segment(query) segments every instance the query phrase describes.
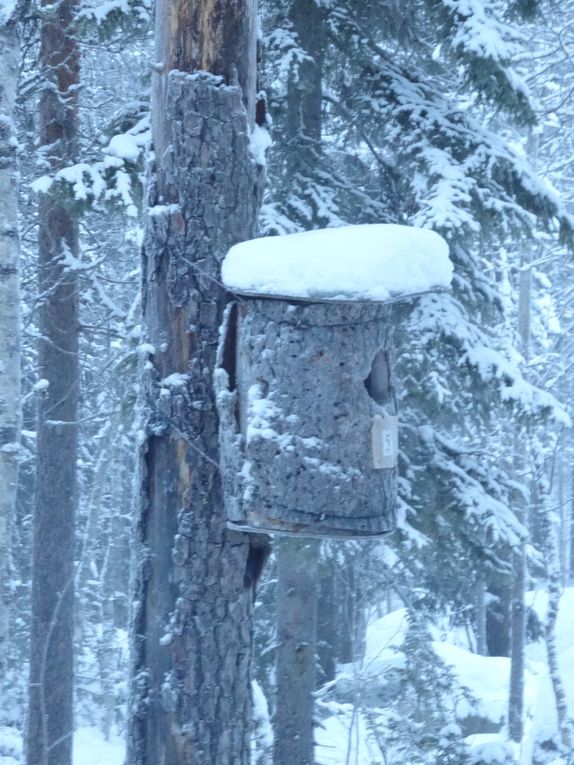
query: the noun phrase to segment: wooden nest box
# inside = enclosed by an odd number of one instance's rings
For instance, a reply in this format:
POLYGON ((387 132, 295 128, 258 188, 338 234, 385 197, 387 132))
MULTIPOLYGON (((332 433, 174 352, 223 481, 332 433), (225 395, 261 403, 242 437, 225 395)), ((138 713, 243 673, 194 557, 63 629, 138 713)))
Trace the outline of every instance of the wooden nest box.
POLYGON ((334 537, 369 537, 388 533, 395 528, 398 427, 389 304, 449 286, 452 270, 445 241, 432 231, 392 225, 372 225, 330 229, 250 241, 232 247, 222 266, 223 282, 237 298, 228 306, 222 328, 215 382, 220 421, 220 463, 229 526, 243 530, 334 537))

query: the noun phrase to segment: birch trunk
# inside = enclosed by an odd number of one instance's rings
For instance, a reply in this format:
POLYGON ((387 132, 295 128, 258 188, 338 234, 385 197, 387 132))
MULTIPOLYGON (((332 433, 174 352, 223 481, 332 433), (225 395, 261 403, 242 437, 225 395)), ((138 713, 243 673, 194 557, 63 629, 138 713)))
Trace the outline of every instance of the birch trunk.
POLYGON ((5 680, 9 626, 10 600, 10 543, 12 520, 14 516, 17 486, 20 431, 20 321, 18 199, 17 141, 14 121, 15 99, 19 68, 19 40, 15 22, 0 18, 0 693, 5 680))
POLYGON ((559 731, 563 752, 568 755, 572 752, 573 740, 572 722, 569 717, 567 699, 559 667, 555 628, 559 610, 562 591, 558 552, 555 536, 555 531, 552 527, 549 510, 545 510, 543 521, 543 528, 545 539, 544 551, 547 577, 548 599, 548 608, 544 628, 548 667, 552 685, 557 713, 559 731))
POLYGON ((220 264, 230 245, 254 236, 259 202, 258 173, 248 150, 255 80, 255 2, 251 0, 203 0, 195 3, 161 0, 156 5, 156 60, 158 64, 152 102, 152 132, 156 164, 148 185, 149 218, 143 253, 143 311, 149 359, 142 373, 146 424, 142 446, 139 505, 136 518, 136 556, 133 576, 132 667, 128 756, 129 765, 249 765, 250 754, 251 690, 250 685, 253 595, 247 574, 251 549, 247 535, 227 530, 218 462, 218 420, 212 381, 220 326, 227 297, 220 283, 220 264))
POLYGON ((565 497, 565 484, 566 466, 559 453, 556 457, 557 463, 556 467, 557 483, 557 497, 559 509, 560 527, 558 548, 561 582, 563 587, 567 586, 568 576, 568 566, 570 535, 569 530, 568 508, 565 497))
MULTIPOLYGON (((78 225, 66 205, 53 194, 41 194, 39 205, 39 300, 38 323, 40 339, 38 349, 39 375, 48 384, 41 396, 38 411, 36 471, 36 497, 33 536, 32 612, 28 729, 26 761, 28 765, 70 765, 72 757, 73 711, 73 624, 77 430, 77 412, 79 373, 78 342, 78 286, 76 273, 66 268, 63 258, 67 252, 78 258, 78 225)), ((41 30, 40 63, 45 84, 41 96, 39 117, 41 146, 52 171, 75 162, 77 150, 77 98, 79 79, 79 59, 74 18, 75 6, 74 0, 62 0, 58 4, 43 0, 44 14, 41 30)))
POLYGON ((570 524, 569 523, 570 533, 570 553, 568 563, 568 572, 569 577, 574 577, 574 470, 571 470, 570 479, 570 486, 571 494, 569 506, 570 524))

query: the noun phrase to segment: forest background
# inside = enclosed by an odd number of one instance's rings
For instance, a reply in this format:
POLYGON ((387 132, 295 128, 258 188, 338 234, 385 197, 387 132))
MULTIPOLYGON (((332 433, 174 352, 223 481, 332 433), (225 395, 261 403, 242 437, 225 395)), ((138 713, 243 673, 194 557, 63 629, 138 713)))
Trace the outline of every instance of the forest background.
MULTIPOLYGON (((357 223, 398 223, 435 229, 448 241, 455 270, 452 290, 394 310, 401 419, 398 532, 381 542, 277 541, 257 587, 254 614, 252 762, 277 765, 557 763, 573 762, 574 649, 571 582, 574 566, 571 351, 572 319, 572 90, 574 86, 574 7, 569 3, 527 0, 261 0, 258 19, 258 115, 251 131, 253 173, 266 178, 257 232, 262 237, 357 223)), ((127 734, 129 764, 142 763, 133 722, 138 705, 137 683, 129 683, 130 603, 139 561, 128 563, 134 543, 134 481, 140 449, 151 429, 142 401, 154 352, 142 323, 140 250, 146 225, 174 212, 148 204, 154 157, 150 149, 150 100, 155 69, 152 6, 148 0, 0 3, 0 666, 2 673, 0 763, 67 765, 75 727, 75 763, 121 762, 127 734), (34 690, 53 682, 74 710, 60 721, 62 734, 47 742, 42 695, 34 690), (73 628, 60 637, 70 647, 61 663, 44 652, 62 611, 69 611, 73 628), (22 743, 25 719, 37 716, 37 751, 22 743), (44 574, 32 584, 32 548, 44 574)), ((177 399, 180 381, 163 377, 163 397, 177 399)), ((175 691, 167 686, 162 704, 169 711, 175 691)))

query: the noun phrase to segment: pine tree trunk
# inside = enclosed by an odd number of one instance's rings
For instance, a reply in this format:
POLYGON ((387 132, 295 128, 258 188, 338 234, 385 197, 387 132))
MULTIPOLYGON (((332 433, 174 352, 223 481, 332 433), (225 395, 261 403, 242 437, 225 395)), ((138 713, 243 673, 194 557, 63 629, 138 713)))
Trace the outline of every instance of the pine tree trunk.
POLYGON ((148 186, 149 215, 143 253, 143 306, 148 358, 142 377, 146 426, 142 447, 139 508, 137 516, 132 625, 132 679, 128 749, 129 765, 249 765, 250 751, 251 691, 250 685, 253 593, 247 573, 250 545, 247 535, 227 530, 218 462, 218 422, 212 379, 226 294, 220 283, 220 264, 230 245, 254 236, 259 202, 258 173, 249 153, 249 135, 255 76, 255 3, 250 0, 204 0, 196 3, 159 1, 156 5, 156 60, 162 64, 153 89, 152 128, 156 167, 148 186))
MULTIPOLYGON (((274 765, 311 765, 314 761, 314 693, 316 689, 316 672, 318 593, 318 543, 284 539, 278 545, 278 607, 276 671, 277 684, 274 723, 274 765)), ((321 152, 322 124, 322 66, 324 51, 324 15, 318 4, 299 0, 291 0, 288 6, 289 21, 308 57, 290 77, 287 92, 287 121, 286 130, 289 142, 289 177, 314 170, 321 152)), ((320 222, 314 199, 307 200, 314 219, 305 221, 306 226, 316 227, 320 222)))
MULTIPOLYGON (((63 261, 66 251, 78 258, 78 229, 76 220, 60 200, 49 193, 41 196, 39 204, 39 300, 38 323, 40 338, 38 352, 39 375, 48 383, 40 398, 37 433, 36 501, 34 519, 31 650, 27 760, 28 765, 66 765, 71 762, 73 726, 73 624, 77 430, 77 410, 79 375, 78 342, 78 286, 75 272, 67 269, 63 261)), ((75 2, 66 0, 54 5, 44 0, 45 14, 41 30, 40 64, 45 82, 40 104, 40 143, 52 171, 76 161, 77 147, 77 97, 79 78, 79 58, 74 20, 75 2)))
MULTIPOLYGON (((289 15, 292 26, 297 35, 299 43, 309 58, 300 65, 299 76, 291 78, 288 90, 288 134, 302 144, 301 148, 320 152, 322 136, 323 63, 326 43, 324 12, 318 3, 311 3, 306 0, 291 0, 289 15)), ((295 155, 303 165, 305 158, 295 151, 295 155)))
POLYGON ((14 517, 17 486, 20 431, 20 324, 18 198, 18 175, 16 134, 14 122, 15 99, 19 69, 19 40, 15 23, 0 18, 0 694, 6 675, 7 648, 9 633, 10 595, 10 546, 12 521, 14 517))
POLYGON ((277 700, 274 724, 275 736, 274 765, 314 765, 313 693, 316 687, 316 651, 318 542, 286 538, 277 543, 278 567, 278 606, 276 679, 277 685, 277 700))

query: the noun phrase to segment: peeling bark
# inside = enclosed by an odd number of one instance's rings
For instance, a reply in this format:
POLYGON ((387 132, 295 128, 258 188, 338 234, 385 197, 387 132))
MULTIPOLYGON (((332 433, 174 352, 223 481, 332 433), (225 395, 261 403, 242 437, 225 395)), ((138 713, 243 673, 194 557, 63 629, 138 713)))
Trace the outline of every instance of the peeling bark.
POLYGON ((240 85, 250 127, 254 123, 257 67, 256 62, 256 0, 202 0, 198 3, 185 0, 162 1, 157 3, 156 14, 156 75, 154 79, 152 100, 156 108, 152 110, 154 149, 158 158, 158 173, 162 171, 164 153, 169 144, 168 136, 169 130, 166 124, 167 83, 169 72, 174 69, 187 72, 203 71, 222 76, 226 83, 240 85))
MULTIPOLYGON (((132 644, 132 681, 127 761, 132 765, 248 765, 250 755, 251 693, 250 685, 253 591, 245 585, 250 546, 248 536, 227 529, 218 464, 218 420, 212 381, 220 326, 227 297, 220 283, 220 264, 231 244, 253 237, 260 199, 258 172, 249 153, 249 124, 241 88, 212 73, 172 71, 166 77, 160 72, 152 106, 157 169, 148 186, 149 217, 143 253, 143 311, 149 354, 142 378, 146 425, 140 467, 140 499, 136 519, 136 555, 133 575, 132 644)), ((192 36, 175 55, 175 41, 159 42, 159 51, 169 49, 164 66, 198 68, 193 40, 203 42, 203 27, 198 29, 198 17, 225 3, 158 5, 159 36, 192 36), (184 30, 172 15, 177 7, 190 23, 184 30)), ((229 12, 247 13, 245 4, 227 3, 229 12)))

